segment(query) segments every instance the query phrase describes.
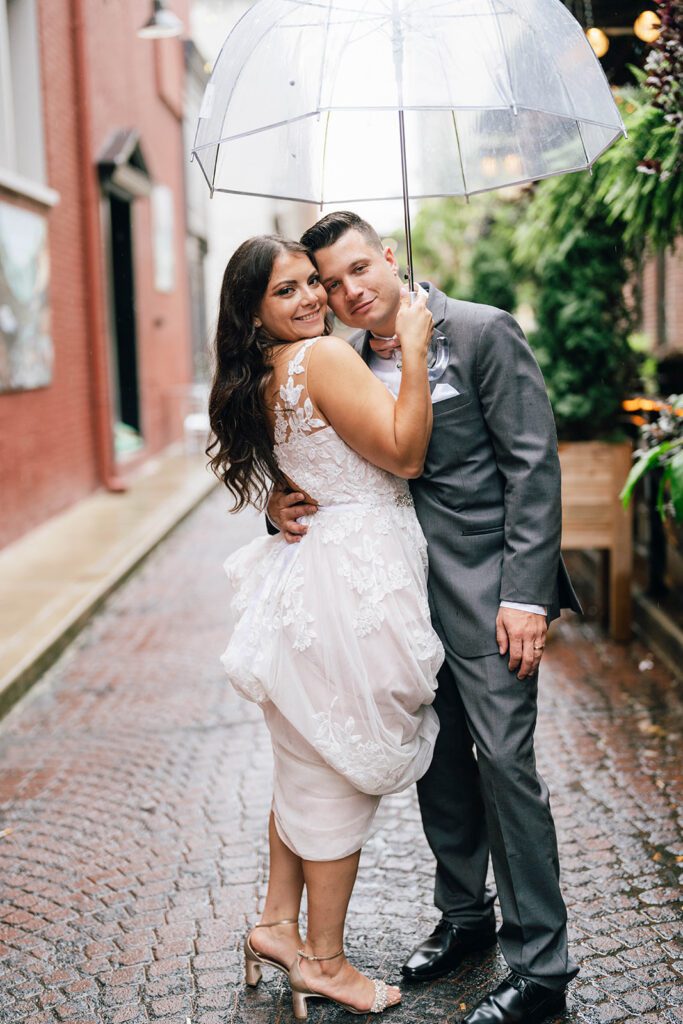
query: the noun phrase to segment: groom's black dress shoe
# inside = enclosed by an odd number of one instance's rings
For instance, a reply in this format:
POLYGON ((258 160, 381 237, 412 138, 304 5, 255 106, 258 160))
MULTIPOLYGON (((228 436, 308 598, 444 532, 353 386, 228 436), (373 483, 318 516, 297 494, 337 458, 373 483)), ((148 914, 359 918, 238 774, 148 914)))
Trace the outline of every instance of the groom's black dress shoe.
POLYGON ((501 984, 488 995, 468 1014, 463 1019, 462 1024, 539 1024, 551 1015, 562 1012, 566 1006, 565 991, 550 989, 512 973, 501 984))
POLYGON ((442 919, 429 938, 423 941, 412 953, 402 968, 402 973, 405 980, 412 982, 420 982, 432 980, 442 976, 457 968, 466 957, 474 953, 486 950, 496 944, 496 934, 494 929, 490 928, 478 930, 467 929, 442 919))

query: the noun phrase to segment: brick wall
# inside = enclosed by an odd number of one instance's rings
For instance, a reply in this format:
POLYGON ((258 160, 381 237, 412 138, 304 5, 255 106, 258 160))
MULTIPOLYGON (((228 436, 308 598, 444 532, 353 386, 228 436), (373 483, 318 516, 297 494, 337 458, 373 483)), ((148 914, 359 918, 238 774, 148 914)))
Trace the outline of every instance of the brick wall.
POLYGON ((649 337, 658 357, 662 357, 675 352, 683 352, 683 239, 679 241, 673 250, 668 250, 660 256, 651 256, 645 263, 643 270, 643 278, 642 329, 649 337), (658 306, 662 289, 662 274, 663 276, 663 310, 658 314, 658 306), (662 317, 662 312, 665 325, 665 338, 660 337, 660 325, 662 317))
MULTIPOLYGON (((43 390, 0 395, 0 486, 2 493, 0 547, 84 496, 102 483, 95 437, 95 395, 91 339, 89 333, 84 242, 84 198, 80 152, 75 43, 71 0, 39 0, 39 12, 47 174, 47 183, 60 194, 60 203, 46 214, 49 227, 51 319, 55 356, 53 382, 43 390)), ((102 0, 86 0, 87 79, 91 108, 91 152, 95 158, 115 130, 135 128, 153 181, 171 187, 174 196, 176 287, 170 295, 154 291, 150 199, 135 199, 133 211, 141 413, 146 457, 158 452, 179 435, 178 394, 191 378, 190 316, 185 253, 185 226, 181 111, 183 74, 182 42, 177 39, 153 42, 136 38, 136 29, 149 17, 150 0, 129 0, 124 4, 102 0)), ((189 25, 188 0, 173 0, 172 9, 189 25)), ((105 296, 104 253, 101 245, 101 267, 105 296)))
POLYGON ((51 0, 40 4, 44 122, 48 184, 60 193, 60 203, 49 211, 33 203, 22 203, 5 194, 2 198, 45 214, 49 231, 51 328, 55 355, 52 384, 42 389, 0 395, 0 478, 2 489, 2 516, 0 520, 0 544, 4 544, 92 490, 98 484, 91 418, 90 378, 82 245, 82 224, 79 197, 79 173, 72 40, 68 0, 51 0))
MULTIPOLYGON (((90 91, 93 98, 91 147, 95 154, 100 152, 115 128, 133 128, 139 131, 141 148, 154 183, 170 186, 174 194, 176 288, 172 294, 155 292, 150 199, 137 199, 134 205, 134 237, 140 389, 143 434, 149 454, 156 452, 178 436, 179 421, 171 416, 177 390, 191 378, 190 318, 185 249, 185 217, 183 187, 182 91, 183 87, 183 62, 182 41, 175 39, 154 42, 137 38, 136 29, 148 18, 151 6, 148 0, 112 4, 102 0, 92 0, 88 5, 87 37, 89 50, 90 91)), ((172 0, 171 9, 189 25, 189 4, 182 0, 172 0)))

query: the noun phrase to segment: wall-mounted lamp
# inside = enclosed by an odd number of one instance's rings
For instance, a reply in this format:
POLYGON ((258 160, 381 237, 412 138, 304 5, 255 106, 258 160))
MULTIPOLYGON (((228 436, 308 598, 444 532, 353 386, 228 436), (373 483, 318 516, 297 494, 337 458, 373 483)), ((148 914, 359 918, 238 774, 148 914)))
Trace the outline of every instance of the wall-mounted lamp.
POLYGON ((656 41, 659 36, 661 28, 661 19, 654 11, 648 10, 644 10, 638 17, 634 23, 633 30, 638 38, 647 43, 652 43, 656 41))
POLYGON ((601 28, 591 27, 586 30, 586 36, 594 52, 599 59, 607 53, 610 43, 608 36, 601 28))
POLYGON ((159 39, 182 35, 184 28, 182 21, 173 12, 166 9, 164 0, 153 0, 152 13, 148 21, 138 30, 137 35, 142 38, 149 39, 159 39))

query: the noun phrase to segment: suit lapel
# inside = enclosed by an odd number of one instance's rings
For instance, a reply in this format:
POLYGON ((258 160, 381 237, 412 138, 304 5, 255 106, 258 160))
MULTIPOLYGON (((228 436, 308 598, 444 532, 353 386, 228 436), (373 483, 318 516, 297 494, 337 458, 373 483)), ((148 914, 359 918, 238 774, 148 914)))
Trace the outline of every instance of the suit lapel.
POLYGON ((446 295, 430 283, 423 283, 423 287, 428 291, 427 307, 432 314, 435 328, 440 326, 446 318, 446 311, 447 299, 446 295))
POLYGON ((363 358, 366 363, 369 363, 371 351, 369 342, 371 337, 370 332, 364 331, 356 331, 348 337, 348 341, 357 353, 363 358))

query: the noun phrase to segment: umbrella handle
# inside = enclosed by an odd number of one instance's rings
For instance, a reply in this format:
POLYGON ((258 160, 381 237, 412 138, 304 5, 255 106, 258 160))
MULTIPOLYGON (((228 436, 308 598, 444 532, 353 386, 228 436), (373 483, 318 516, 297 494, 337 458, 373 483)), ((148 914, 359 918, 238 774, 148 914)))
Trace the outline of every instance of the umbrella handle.
POLYGON ((412 256, 411 224, 410 219, 406 150, 404 115, 403 109, 398 110, 399 123, 399 131, 401 163, 403 194, 404 220, 406 247, 407 273, 409 289, 411 293, 415 292, 412 256))
MULTIPOLYGON (((438 381, 443 375, 448 365, 450 356, 450 345, 447 336, 437 329, 433 329, 428 351, 428 381, 433 382, 438 381)), ((416 301, 418 293, 414 288, 409 293, 409 300, 411 305, 416 301)))

